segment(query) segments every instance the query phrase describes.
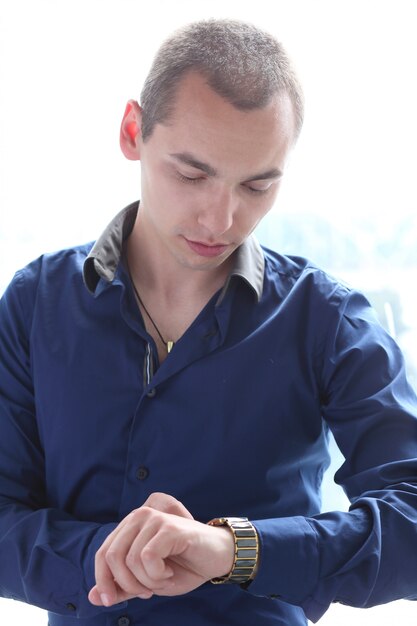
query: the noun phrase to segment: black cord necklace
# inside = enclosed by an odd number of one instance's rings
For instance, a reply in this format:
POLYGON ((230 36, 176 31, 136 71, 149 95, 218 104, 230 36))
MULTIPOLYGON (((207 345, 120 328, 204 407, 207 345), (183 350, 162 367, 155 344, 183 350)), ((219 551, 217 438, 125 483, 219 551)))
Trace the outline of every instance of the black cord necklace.
POLYGON ((129 274, 132 285, 138 302, 142 307, 153 326, 157 333, 160 339, 166 348, 169 354, 174 345, 174 341, 166 341, 163 337, 158 327, 147 309, 140 296, 131 275, 129 269, 129 274))

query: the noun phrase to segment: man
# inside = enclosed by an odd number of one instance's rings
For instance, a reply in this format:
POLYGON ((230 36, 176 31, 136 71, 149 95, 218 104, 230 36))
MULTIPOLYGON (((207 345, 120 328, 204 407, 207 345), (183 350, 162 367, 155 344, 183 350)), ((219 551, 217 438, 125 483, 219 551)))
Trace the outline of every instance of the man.
POLYGON ((273 204, 302 120, 302 94, 281 45, 251 25, 230 21, 208 21, 187 26, 162 45, 145 84, 140 103, 129 101, 121 126, 121 146, 126 158, 141 161, 141 200, 120 213, 96 243, 45 256, 16 274, 2 301, 0 333, 0 471, 0 586, 2 593, 48 609, 50 626, 257 624, 300 624, 320 618, 332 601, 367 606, 417 594, 417 399, 406 381, 401 353, 377 323, 365 299, 302 259, 284 257, 260 247, 251 233, 273 204), (346 459, 337 476, 352 501, 351 511, 320 514, 320 482, 328 462, 327 435, 330 426, 346 459))

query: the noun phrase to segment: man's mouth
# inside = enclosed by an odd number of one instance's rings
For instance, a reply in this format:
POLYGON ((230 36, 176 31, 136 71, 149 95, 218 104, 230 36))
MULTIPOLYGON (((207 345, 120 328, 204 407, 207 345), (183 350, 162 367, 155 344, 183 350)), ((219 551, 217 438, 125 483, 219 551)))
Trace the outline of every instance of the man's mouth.
POLYGON ((196 253, 201 256, 208 257, 215 257, 220 255, 228 248, 229 244, 218 243, 212 244, 205 243, 200 241, 196 241, 190 240, 186 238, 186 241, 189 247, 196 253))

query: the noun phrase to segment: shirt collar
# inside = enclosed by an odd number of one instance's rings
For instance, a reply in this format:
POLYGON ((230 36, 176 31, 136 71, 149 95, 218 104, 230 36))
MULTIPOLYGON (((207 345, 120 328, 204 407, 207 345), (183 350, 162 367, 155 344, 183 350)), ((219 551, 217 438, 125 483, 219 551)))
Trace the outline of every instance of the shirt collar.
MULTIPOLYGON (((92 248, 84 263, 83 274, 85 284, 90 292, 94 293, 101 278, 108 282, 113 282, 123 251, 123 244, 132 231, 136 218, 140 202, 136 201, 120 211, 107 227, 92 248)), ((252 234, 236 251, 234 265, 219 296, 217 304, 221 303, 229 288, 232 278, 237 277, 246 282, 252 288, 258 300, 262 297, 265 261, 261 246, 252 234)))

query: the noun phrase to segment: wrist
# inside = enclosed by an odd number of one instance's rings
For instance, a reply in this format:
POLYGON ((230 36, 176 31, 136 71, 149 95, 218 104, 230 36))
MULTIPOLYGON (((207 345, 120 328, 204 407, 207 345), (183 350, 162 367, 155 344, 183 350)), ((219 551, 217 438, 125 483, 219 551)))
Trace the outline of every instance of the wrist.
POLYGON ((218 571, 213 577, 217 578, 217 577, 221 578, 227 576, 233 568, 235 552, 235 543, 233 534, 230 528, 227 525, 215 527, 213 524, 213 528, 218 532, 222 542, 222 554, 221 563, 220 561, 218 571))

